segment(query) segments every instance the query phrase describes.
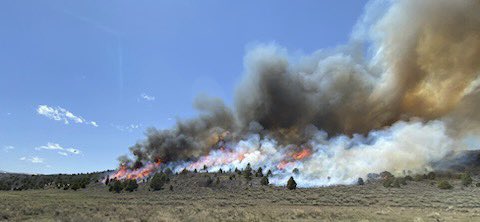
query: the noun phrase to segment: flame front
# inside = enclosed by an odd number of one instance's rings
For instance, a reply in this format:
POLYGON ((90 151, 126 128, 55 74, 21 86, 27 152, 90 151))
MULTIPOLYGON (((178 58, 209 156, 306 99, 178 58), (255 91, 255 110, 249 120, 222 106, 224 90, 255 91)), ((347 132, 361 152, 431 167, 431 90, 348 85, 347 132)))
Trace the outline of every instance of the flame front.
POLYGON ((132 179, 140 180, 148 177, 159 169, 162 163, 160 160, 155 161, 157 162, 147 164, 143 167, 136 169, 130 169, 125 165, 121 165, 118 171, 112 175, 111 174, 110 178, 119 180, 132 179))

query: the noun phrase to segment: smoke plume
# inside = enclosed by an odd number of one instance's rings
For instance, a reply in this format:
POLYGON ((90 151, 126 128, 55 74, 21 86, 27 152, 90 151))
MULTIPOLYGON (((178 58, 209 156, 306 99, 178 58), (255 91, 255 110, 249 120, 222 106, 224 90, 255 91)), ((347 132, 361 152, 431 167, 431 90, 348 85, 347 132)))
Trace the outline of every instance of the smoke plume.
POLYGON ((276 172, 271 182, 283 185, 295 167, 301 172, 297 177, 301 186, 313 186, 349 183, 372 172, 387 170, 399 174, 403 172, 423 172, 431 170, 431 163, 440 160, 448 154, 462 148, 461 137, 471 134, 477 135, 480 113, 476 111, 480 103, 480 1, 476 0, 405 0, 388 2, 372 1, 367 6, 347 44, 330 50, 319 50, 311 54, 300 57, 292 57, 285 48, 274 44, 259 45, 247 52, 244 61, 245 73, 235 92, 235 105, 233 110, 225 106, 221 100, 201 97, 195 104, 201 113, 198 118, 186 121, 178 121, 174 129, 164 130, 151 129, 147 131, 147 139, 130 148, 137 161, 142 163, 159 161, 178 171, 184 168, 191 170, 206 166, 212 170, 242 168, 248 163, 255 167, 262 167, 276 172))

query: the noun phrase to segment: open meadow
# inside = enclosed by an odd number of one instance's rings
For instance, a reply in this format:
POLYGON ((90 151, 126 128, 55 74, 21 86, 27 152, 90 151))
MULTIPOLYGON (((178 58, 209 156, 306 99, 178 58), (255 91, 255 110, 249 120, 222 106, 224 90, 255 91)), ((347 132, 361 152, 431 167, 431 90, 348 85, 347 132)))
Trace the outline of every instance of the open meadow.
POLYGON ((199 173, 173 176, 167 184, 172 185, 173 191, 167 186, 161 191, 153 191, 142 183, 137 190, 132 192, 108 192, 108 188, 100 182, 88 185, 87 189, 80 189, 76 191, 51 188, 21 191, 0 191, 0 220, 11 221, 290 221, 294 220, 299 221, 480 221, 480 188, 475 186, 463 187, 460 180, 450 180, 454 188, 445 190, 437 188, 438 180, 411 181, 399 188, 385 188, 381 181, 369 182, 364 185, 338 186, 318 188, 299 188, 291 191, 284 187, 264 186, 259 185, 259 178, 254 178, 250 182, 238 177, 230 181, 228 174, 218 174, 219 184, 204 185, 204 178, 209 177, 216 178, 213 174, 199 173))

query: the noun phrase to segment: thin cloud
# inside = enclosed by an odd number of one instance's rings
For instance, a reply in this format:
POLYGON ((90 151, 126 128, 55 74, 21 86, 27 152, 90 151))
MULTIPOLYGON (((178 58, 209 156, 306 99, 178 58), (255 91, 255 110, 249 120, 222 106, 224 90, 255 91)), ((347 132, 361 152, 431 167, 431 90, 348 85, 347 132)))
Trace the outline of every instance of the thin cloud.
POLYGON ((73 148, 65 148, 60 145, 60 144, 48 142, 47 145, 40 146, 35 148, 37 150, 55 150, 59 151, 57 153, 64 156, 68 156, 69 154, 73 154, 77 155, 81 153, 81 151, 77 149, 73 148))
POLYGON ((10 145, 6 146, 5 145, 3 149, 5 152, 9 152, 11 150, 15 149, 15 147, 10 145))
POLYGON ((34 163, 44 163, 44 161, 45 159, 38 157, 34 156, 36 157, 31 157, 29 158, 25 157, 21 157, 20 160, 29 162, 34 163))
POLYGON ((84 117, 78 116, 67 110, 61 107, 52 107, 45 105, 39 105, 36 111, 40 115, 46 116, 47 118, 52 119, 56 121, 63 121, 65 125, 66 124, 70 124, 70 122, 73 122, 79 124, 84 124, 91 125, 98 128, 98 124, 94 121, 88 121, 83 118, 84 117))
POLYGON ((140 97, 142 97, 140 98, 146 101, 155 101, 156 98, 153 96, 145 94, 147 93, 142 93, 140 97))
POLYGON ((143 125, 140 124, 131 124, 126 126, 118 125, 111 125, 114 127, 118 130, 124 132, 131 132, 138 129, 143 125))

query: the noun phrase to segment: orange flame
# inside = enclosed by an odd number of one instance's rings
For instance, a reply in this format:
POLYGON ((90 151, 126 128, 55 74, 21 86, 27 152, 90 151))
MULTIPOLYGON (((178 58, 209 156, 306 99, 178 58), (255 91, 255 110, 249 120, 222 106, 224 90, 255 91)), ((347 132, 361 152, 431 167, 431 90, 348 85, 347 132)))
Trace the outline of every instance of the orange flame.
POLYGON ((114 174, 110 178, 115 178, 119 180, 126 179, 137 179, 135 180, 143 179, 147 177, 154 172, 159 168, 161 164, 161 160, 159 159, 154 162, 155 163, 150 163, 143 167, 138 169, 133 170, 129 170, 126 165, 121 165, 119 170, 114 174))
POLYGON ((301 160, 308 157, 312 155, 312 153, 310 149, 304 149, 299 152, 293 153, 292 156, 295 160, 301 160))

